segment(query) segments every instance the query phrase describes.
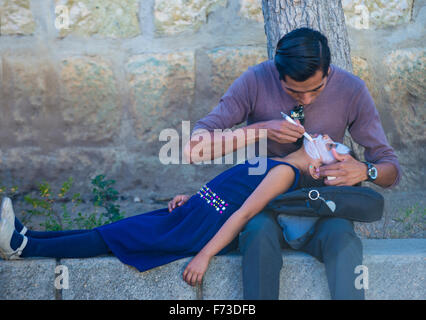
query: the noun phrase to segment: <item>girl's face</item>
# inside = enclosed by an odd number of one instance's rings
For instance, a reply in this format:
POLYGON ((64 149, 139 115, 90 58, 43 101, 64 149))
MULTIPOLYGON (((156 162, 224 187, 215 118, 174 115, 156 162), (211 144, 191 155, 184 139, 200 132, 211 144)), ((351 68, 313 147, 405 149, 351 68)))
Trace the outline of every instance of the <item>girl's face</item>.
POLYGON ((304 141, 304 146, 305 150, 310 157, 316 162, 320 162, 323 164, 330 164, 336 162, 336 160, 331 151, 334 147, 339 154, 346 154, 350 152, 350 149, 344 145, 339 143, 335 143, 329 136, 325 134, 323 135, 313 135, 313 142, 311 142, 305 138, 304 141))
MULTIPOLYGON (((350 149, 344 145, 339 143, 335 143, 328 135, 313 135, 313 142, 311 142, 305 138, 304 141, 304 147, 306 152, 311 159, 309 166, 308 171, 314 179, 320 179, 319 171, 319 167, 323 164, 329 164, 337 162, 331 150, 334 148, 337 153, 342 154, 346 154, 350 152, 350 149)), ((333 177, 328 177, 326 178, 330 179, 333 177)))

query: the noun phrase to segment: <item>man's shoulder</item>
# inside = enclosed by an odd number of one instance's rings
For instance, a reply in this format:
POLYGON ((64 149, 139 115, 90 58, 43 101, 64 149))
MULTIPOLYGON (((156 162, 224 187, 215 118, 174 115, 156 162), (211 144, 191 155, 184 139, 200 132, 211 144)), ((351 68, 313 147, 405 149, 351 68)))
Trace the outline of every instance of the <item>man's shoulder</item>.
POLYGON ((254 73, 256 77, 264 77, 271 76, 277 71, 275 67, 274 62, 271 60, 267 60, 255 65, 248 68, 249 71, 254 73))
POLYGON ((262 70, 270 70, 270 69, 275 67, 274 64, 273 60, 266 60, 264 61, 252 66, 251 69, 262 70))
POLYGON ((365 83, 362 79, 350 72, 333 64, 331 66, 333 70, 333 85, 340 88, 338 89, 340 90, 344 90, 345 88, 358 91, 365 87, 365 83))

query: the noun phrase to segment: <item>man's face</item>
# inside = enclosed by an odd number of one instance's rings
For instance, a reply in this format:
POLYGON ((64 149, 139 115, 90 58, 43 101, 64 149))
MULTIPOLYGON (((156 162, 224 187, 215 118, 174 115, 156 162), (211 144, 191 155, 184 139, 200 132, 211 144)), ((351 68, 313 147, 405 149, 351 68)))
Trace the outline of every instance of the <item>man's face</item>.
MULTIPOLYGON (((325 87, 328 77, 323 77, 323 73, 321 70, 317 70, 315 74, 311 77, 304 81, 298 82, 287 76, 285 77, 285 81, 281 79, 281 83, 284 90, 300 104, 305 105, 311 104, 318 96, 325 87)), ((329 70, 330 73, 330 67, 329 70)))

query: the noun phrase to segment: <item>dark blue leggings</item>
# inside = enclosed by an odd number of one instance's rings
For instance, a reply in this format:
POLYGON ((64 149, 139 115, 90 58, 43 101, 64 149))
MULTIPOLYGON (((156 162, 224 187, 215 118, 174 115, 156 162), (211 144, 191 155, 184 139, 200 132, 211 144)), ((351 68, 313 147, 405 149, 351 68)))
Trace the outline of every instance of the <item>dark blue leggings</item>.
POLYGON ((111 253, 108 247, 97 230, 93 229, 91 230, 71 230, 63 231, 41 232, 28 230, 26 234, 28 242, 20 257, 40 257, 63 258, 86 258, 111 253))

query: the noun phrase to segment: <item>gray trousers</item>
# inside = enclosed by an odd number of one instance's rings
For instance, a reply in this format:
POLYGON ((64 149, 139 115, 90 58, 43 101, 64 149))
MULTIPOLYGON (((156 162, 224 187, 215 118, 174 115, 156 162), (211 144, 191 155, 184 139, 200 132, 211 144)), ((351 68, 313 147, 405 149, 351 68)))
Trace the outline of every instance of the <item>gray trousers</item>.
MULTIPOLYGON (((279 298, 280 271, 283 265, 282 254, 282 248, 289 248, 284 239, 281 228, 277 222, 275 214, 261 212, 251 219, 240 234, 238 241, 239 248, 243 258, 242 264, 243 274, 244 299, 251 300, 273 300, 279 298)), ((364 299, 364 289, 355 289, 355 279, 358 275, 355 271, 355 267, 362 264, 363 251, 361 241, 354 231, 353 222, 345 219, 332 217, 318 219, 313 236, 301 249, 325 264, 327 279, 332 299, 359 300, 364 299)))

